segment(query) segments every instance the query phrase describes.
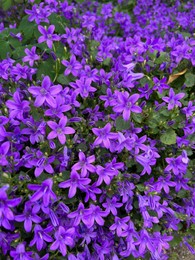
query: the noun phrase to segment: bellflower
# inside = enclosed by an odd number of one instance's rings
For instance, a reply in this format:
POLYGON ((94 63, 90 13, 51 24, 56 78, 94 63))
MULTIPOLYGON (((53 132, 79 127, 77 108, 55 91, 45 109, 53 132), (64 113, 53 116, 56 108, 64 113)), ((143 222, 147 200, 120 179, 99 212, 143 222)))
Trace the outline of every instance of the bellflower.
POLYGON ((155 187, 156 191, 161 192, 162 189, 164 189, 165 193, 168 194, 169 194, 170 188, 171 187, 175 187, 176 185, 176 183, 172 181, 171 180, 171 175, 167 175, 166 177, 162 177, 162 176, 157 179, 159 180, 155 183, 155 187))
POLYGON ((80 176, 76 171, 72 171, 70 177, 70 179, 66 181, 60 183, 59 186, 61 188, 69 188, 69 190, 68 197, 71 198, 75 196, 77 189, 78 188, 82 190, 86 188, 84 187, 89 184, 92 181, 88 178, 84 178, 80 177, 80 176))
POLYGON ((188 104, 188 106, 183 108, 182 111, 186 116, 187 118, 193 115, 193 113, 195 110, 195 106, 193 106, 193 102, 191 101, 189 101, 188 104))
MULTIPOLYGON (((41 174, 44 170, 49 173, 51 174, 54 173, 54 170, 52 166, 51 167, 51 163, 55 160, 55 156, 45 157, 47 156, 41 156, 41 158, 37 160, 36 164, 35 165, 36 168, 34 173, 36 178, 37 177, 41 175, 41 174)), ((39 154, 42 155, 42 154, 43 153, 39 154)))
POLYGON ((98 176, 98 178, 97 183, 96 181, 97 186, 101 185, 103 181, 108 185, 110 185, 110 184, 112 177, 116 175, 116 173, 113 169, 105 168, 99 165, 97 166, 96 167, 96 172, 98 176))
POLYGON ((0 235, 0 247, 2 251, 3 255, 6 255, 7 253, 11 248, 11 244, 12 242, 20 237, 19 233, 13 234, 9 232, 2 232, 1 230, 0 235))
POLYGON ((179 156, 175 158, 167 158, 165 159, 168 164, 168 165, 165 169, 165 171, 169 171, 167 172, 174 171, 172 172, 176 175, 179 175, 181 173, 185 173, 186 171, 186 163, 185 165, 182 161, 182 157, 180 156, 179 156))
POLYGON ((57 123, 52 121, 48 121, 47 123, 52 130, 49 134, 47 138, 50 140, 56 138, 57 136, 61 144, 65 144, 66 140, 66 135, 73 134, 75 133, 75 131, 74 129, 70 127, 66 127, 67 121, 67 117, 65 116, 63 116, 60 120, 58 125, 57 123))
POLYGON ((52 107, 56 107, 56 101, 54 97, 60 93, 62 89, 62 86, 60 85, 52 85, 52 83, 49 76, 45 76, 42 82, 42 83, 41 87, 36 86, 32 86, 28 88, 28 90, 32 95, 36 97, 36 99, 34 105, 37 107, 39 107, 45 103, 45 102, 52 107))
POLYGON ((34 246, 32 245, 36 244, 36 247, 38 251, 42 251, 40 250, 47 245, 46 244, 45 242, 53 242, 53 239, 52 238, 48 233, 52 231, 52 227, 48 227, 44 229, 39 225, 36 225, 34 229, 34 237, 32 241, 30 242, 30 246, 34 246))
POLYGON ((119 208, 122 207, 123 203, 117 202, 117 198, 116 197, 108 198, 110 197, 106 198, 106 202, 101 205, 105 208, 105 210, 106 212, 111 213, 115 216, 117 215, 117 209, 115 208, 119 208))
POLYGON ((110 131, 112 127, 110 123, 107 123, 106 126, 101 129, 95 128, 92 129, 93 133, 97 136, 98 136, 94 142, 93 145, 95 146, 99 145, 103 143, 104 147, 105 146, 108 150, 110 146, 110 139, 115 139, 117 138, 117 134, 115 133, 110 132, 110 131))
POLYGON ((62 60, 62 64, 66 67, 66 69, 64 73, 65 76, 69 75, 71 73, 75 76, 77 76, 79 71, 82 67, 82 66, 76 59, 75 55, 72 55, 70 59, 70 62, 69 62, 66 60, 62 60))
POLYGON ((15 219, 14 214, 10 208, 14 208, 15 207, 20 203, 22 199, 20 198, 8 199, 6 192, 6 191, 8 188, 7 186, 3 186, 0 190, 0 226, 2 226, 6 229, 10 230, 11 228, 10 220, 11 221, 13 221, 15 219))
POLYGON ((47 29, 40 25, 38 27, 39 32, 43 35, 39 37, 38 42, 39 43, 45 42, 46 40, 47 46, 51 49, 52 49, 53 41, 59 41, 61 37, 56 34, 54 34, 55 28, 55 26, 54 25, 50 25, 47 29))
POLYGON ((34 61, 36 61, 40 59, 40 56, 36 54, 36 48, 37 47, 33 46, 30 51, 28 48, 25 49, 25 53, 28 55, 26 56, 21 60, 24 62, 29 62, 29 65, 32 67, 34 65, 34 61))
POLYGON ((23 120, 26 114, 30 111, 29 102, 30 101, 22 100, 19 91, 16 91, 13 96, 13 100, 9 100, 6 102, 6 106, 9 108, 10 112, 10 118, 16 118, 20 120, 23 120))
POLYGON ((32 256, 32 252, 26 252, 24 243, 19 243, 21 244, 18 244, 15 250, 11 250, 10 253, 10 254, 13 258, 13 260, 21 260, 23 259, 28 260, 32 260, 34 259, 30 256, 32 256))
POLYGON ((166 97, 162 98, 167 104, 168 102, 168 110, 172 110, 175 106, 181 107, 182 106, 181 102, 178 101, 183 98, 185 95, 185 93, 174 94, 176 93, 174 91, 172 87, 169 92, 169 97, 166 97))
POLYGON ((88 157, 87 158, 83 152, 79 152, 79 162, 77 163, 72 166, 72 170, 77 170, 75 171, 81 170, 81 177, 86 177, 88 172, 88 171, 93 173, 94 171, 95 173, 95 169, 96 169, 94 165, 91 164, 94 162, 95 162, 95 156, 93 155, 88 157))
POLYGON ((28 186, 27 186, 29 190, 35 191, 35 193, 30 197, 30 201, 33 202, 35 202, 41 199, 42 197, 43 203, 43 204, 46 208, 49 204, 51 199, 56 200, 57 197, 56 196, 54 192, 52 191, 53 181, 52 179, 47 179, 43 181, 42 184, 28 184, 28 186))
POLYGON ((74 219, 73 225, 76 226, 78 226, 83 218, 85 210, 85 208, 82 202, 80 202, 76 211, 74 211, 68 214, 68 218, 74 219))
POLYGON ((89 209, 86 209, 84 213, 83 221, 86 226, 88 226, 88 228, 91 228, 94 224, 95 221, 98 225, 102 226, 104 225, 104 221, 103 217, 105 217, 109 214, 107 212, 100 210, 102 209, 98 206, 94 206, 96 205, 91 204, 89 209))
POLYGON ((67 245, 69 246, 73 246, 74 244, 73 235, 74 237, 75 232, 75 228, 70 228, 66 230, 65 229, 64 227, 60 226, 56 232, 55 233, 55 240, 50 247, 51 250, 57 250, 59 248, 60 251, 63 256, 65 256, 67 253, 67 245))
POLYGON ((115 231, 116 229, 117 236, 120 237, 123 231, 127 229, 128 227, 129 226, 125 223, 127 222, 131 219, 130 218, 129 216, 122 218, 122 219, 116 216, 115 219, 115 223, 112 225, 111 225, 109 229, 112 231, 115 231))
POLYGON ((87 98, 89 95, 89 93, 93 93, 93 92, 97 91, 97 89, 91 86, 91 81, 92 83, 91 79, 89 79, 85 77, 81 77, 80 79, 76 80, 76 83, 70 83, 70 86, 74 88, 77 94, 81 94, 79 95, 83 98, 87 98))
POLYGON ((7 141, 7 142, 2 143, 0 146, 0 165, 5 166, 9 164, 8 160, 7 159, 8 154, 10 147, 10 142, 7 141))
POLYGON ((130 117, 131 113, 132 112, 137 113, 141 113, 142 111, 142 110, 139 106, 135 105, 140 96, 139 94, 134 94, 130 96, 129 97, 129 93, 127 91, 123 92, 118 92, 117 90, 117 98, 113 105, 113 111, 117 112, 118 113, 123 113, 123 117, 125 121, 128 121, 130 117))
POLYGON ((148 248, 149 251, 153 253, 155 250, 155 246, 153 245, 152 238, 148 233, 147 230, 144 229, 140 231, 139 239, 135 242, 134 243, 135 245, 139 245, 139 252, 141 256, 146 250, 148 248))
POLYGON ((23 214, 22 214, 15 216, 15 220, 18 222, 24 222, 24 228, 26 232, 30 232, 32 229, 32 223, 39 223, 43 220, 35 213, 39 213, 38 212, 37 208, 33 207, 33 204, 31 202, 27 201, 25 204, 24 210, 23 214))

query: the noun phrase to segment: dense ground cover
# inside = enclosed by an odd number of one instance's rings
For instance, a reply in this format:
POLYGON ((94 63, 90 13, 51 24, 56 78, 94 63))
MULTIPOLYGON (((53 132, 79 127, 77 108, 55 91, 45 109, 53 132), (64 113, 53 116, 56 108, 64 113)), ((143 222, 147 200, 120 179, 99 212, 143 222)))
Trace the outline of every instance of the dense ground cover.
POLYGON ((161 260, 169 259, 169 248, 182 242, 194 255, 193 238, 195 231, 195 155, 195 98, 194 94, 195 78, 195 30, 195 6, 192 1, 126 1, 121 0, 104 3, 93 1, 76 1, 38 0, 26 2, 3 0, 0 18, 0 193, 0 239, 1 259, 13 259, 17 260, 42 259, 94 260, 141 259, 161 260))

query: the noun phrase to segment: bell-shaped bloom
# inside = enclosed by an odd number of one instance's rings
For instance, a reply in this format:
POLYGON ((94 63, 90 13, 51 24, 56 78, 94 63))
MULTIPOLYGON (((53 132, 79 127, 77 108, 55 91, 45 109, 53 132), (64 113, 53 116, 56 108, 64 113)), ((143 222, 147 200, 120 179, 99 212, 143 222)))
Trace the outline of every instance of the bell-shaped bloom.
POLYGON ((134 104, 138 101, 138 100, 140 96, 139 94, 134 94, 130 96, 129 95, 128 91, 122 92, 117 91, 117 96, 116 100, 113 104, 113 111, 119 113, 123 113, 123 118, 126 122, 127 121, 130 119, 131 112, 137 113, 141 113, 142 111, 141 107, 140 107, 134 104))
POLYGON ((80 177, 80 176, 76 171, 72 171, 71 174, 70 179, 60 183, 59 186, 61 188, 69 188, 69 190, 68 197, 70 198, 74 197, 77 191, 77 187, 78 188, 82 190, 85 190, 85 186, 89 184, 92 181, 88 178, 84 178, 80 177))
POLYGON ((59 41, 61 37, 56 34, 54 34, 55 28, 55 26, 53 25, 51 25, 47 28, 49 29, 44 28, 43 26, 39 25, 38 28, 39 32, 43 35, 39 37, 38 42, 39 43, 45 42, 46 40, 47 46, 51 49, 52 49, 53 41, 59 41))
POLYGON ((49 106, 54 107, 56 107, 57 104, 56 103, 55 97, 61 92, 62 88, 62 86, 60 85, 52 85, 52 83, 49 76, 45 76, 42 82, 42 83, 41 87, 37 86, 32 86, 28 88, 28 90, 32 95, 36 97, 34 104, 36 107, 40 107, 41 106, 46 102, 49 106))
POLYGON ((185 95, 185 93, 181 93, 175 94, 174 90, 173 89, 172 87, 169 92, 169 97, 165 97, 161 98, 167 103, 168 103, 168 110, 172 110, 175 106, 181 107, 182 106, 181 102, 178 101, 183 98, 185 95))
POLYGON ((117 139, 118 137, 117 133, 114 133, 110 132, 110 131, 112 127, 110 123, 107 123, 106 126, 101 129, 99 128, 93 128, 92 130, 93 132, 97 137, 93 144, 95 146, 102 144, 107 148, 110 148, 110 139, 117 139))
POLYGON ((67 121, 67 117, 65 116, 61 118, 58 124, 56 122, 52 121, 48 121, 47 123, 52 130, 49 134, 47 138, 50 140, 56 138, 57 136, 61 144, 65 144, 66 140, 66 135, 73 134, 75 133, 75 131, 74 129, 70 127, 66 127, 67 121))
POLYGON ((75 228, 70 228, 66 230, 65 229, 64 227, 60 226, 56 232, 55 233, 55 240, 50 247, 51 250, 57 250, 59 247, 59 250, 64 257, 67 253, 67 245, 69 246, 73 246, 74 244, 74 240, 75 228))
POLYGON ((43 181, 42 184, 29 184, 27 189, 32 190, 36 192, 31 196, 30 200, 31 202, 35 202, 42 198, 43 200, 43 204, 46 208, 49 204, 51 199, 56 200, 57 198, 57 197, 53 191, 52 192, 53 180, 51 179, 47 179, 43 181))
POLYGON ((9 199, 8 198, 6 192, 6 191, 8 188, 8 186, 3 186, 0 190, 0 227, 2 226, 6 229, 10 230, 11 229, 11 225, 9 221, 13 221, 15 218, 14 214, 10 208, 14 208, 15 207, 21 202, 21 198, 9 199))

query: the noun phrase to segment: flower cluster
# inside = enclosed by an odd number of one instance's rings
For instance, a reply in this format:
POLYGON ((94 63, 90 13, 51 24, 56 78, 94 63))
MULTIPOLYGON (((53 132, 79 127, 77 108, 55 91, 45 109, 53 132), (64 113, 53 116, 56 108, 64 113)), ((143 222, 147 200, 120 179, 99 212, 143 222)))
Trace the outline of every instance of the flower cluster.
POLYGON ((101 260, 137 259, 164 260, 169 259, 169 246, 182 242, 194 255, 195 251, 191 245, 190 235, 194 235, 195 225, 195 154, 195 97, 194 93, 195 81, 195 53, 194 24, 195 7, 192 1, 179 1, 147 0, 135 1, 121 0, 104 3, 100 1, 30 0, 25 4, 20 4, 0 13, 0 216, 0 245, 1 259, 26 260, 36 259, 101 260))

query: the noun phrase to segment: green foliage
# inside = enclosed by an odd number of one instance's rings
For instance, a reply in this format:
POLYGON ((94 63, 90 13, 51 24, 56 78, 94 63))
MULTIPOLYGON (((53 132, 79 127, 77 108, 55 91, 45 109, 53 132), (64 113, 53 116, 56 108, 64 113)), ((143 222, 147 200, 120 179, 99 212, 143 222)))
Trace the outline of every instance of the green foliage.
POLYGON ((174 130, 172 129, 168 129, 167 131, 160 136, 160 139, 162 143, 167 145, 171 145, 176 143, 176 134, 174 130))
POLYGON ((125 120, 121 117, 118 117, 116 120, 116 129, 117 131, 121 131, 126 130, 130 128, 130 120, 127 121, 123 121, 125 120))
POLYGON ((193 87, 195 84, 195 75, 191 73, 186 73, 185 76, 185 85, 188 87, 193 87))

